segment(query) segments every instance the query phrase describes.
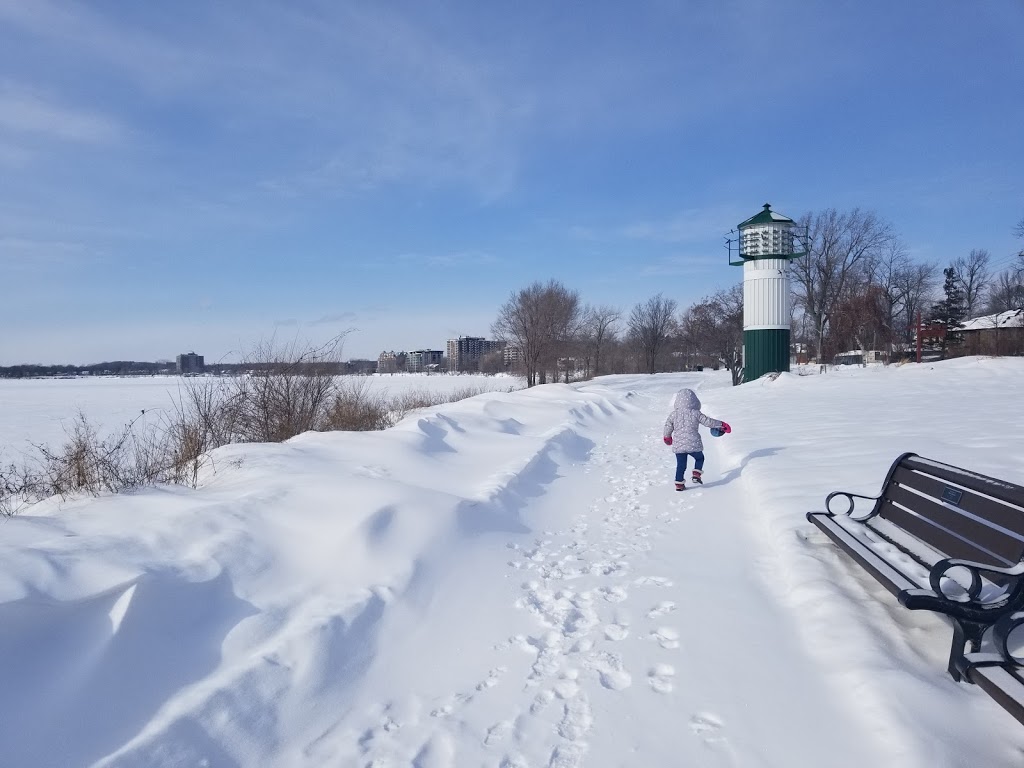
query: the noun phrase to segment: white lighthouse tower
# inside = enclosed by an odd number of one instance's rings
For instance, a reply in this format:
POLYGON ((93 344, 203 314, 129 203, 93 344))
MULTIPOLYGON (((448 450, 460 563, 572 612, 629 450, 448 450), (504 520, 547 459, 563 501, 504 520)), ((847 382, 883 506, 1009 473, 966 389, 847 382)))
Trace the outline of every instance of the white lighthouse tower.
POLYGON ((744 267, 744 381, 751 381, 769 372, 788 371, 790 358, 790 330, 791 310, 788 262, 806 254, 796 249, 798 227, 793 220, 771 210, 770 204, 765 203, 762 211, 738 225, 738 254, 741 261, 732 261, 730 240, 730 264, 744 267))

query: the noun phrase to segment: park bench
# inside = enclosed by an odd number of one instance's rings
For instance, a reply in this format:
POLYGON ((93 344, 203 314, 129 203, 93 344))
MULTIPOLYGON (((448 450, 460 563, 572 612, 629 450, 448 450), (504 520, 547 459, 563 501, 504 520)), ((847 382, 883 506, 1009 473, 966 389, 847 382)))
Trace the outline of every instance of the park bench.
POLYGON ((887 473, 879 497, 870 497, 839 491, 827 495, 824 512, 809 512, 806 517, 910 610, 931 610, 948 618, 954 627, 947 672, 956 680, 975 683, 1024 724, 1024 658, 1014 654, 1014 641, 1024 634, 1024 487, 908 453, 898 456, 887 473), (833 510, 833 501, 845 497, 846 509, 833 510))

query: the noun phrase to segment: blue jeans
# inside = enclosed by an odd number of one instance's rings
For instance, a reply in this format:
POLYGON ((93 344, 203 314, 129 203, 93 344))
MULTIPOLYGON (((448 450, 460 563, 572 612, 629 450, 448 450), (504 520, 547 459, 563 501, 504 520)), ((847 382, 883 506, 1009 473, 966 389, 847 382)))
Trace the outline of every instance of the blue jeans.
POLYGON ((688 457, 693 456, 695 464, 694 468, 699 471, 703 468, 705 457, 702 451, 690 453, 679 453, 675 454, 677 463, 675 478, 675 482, 682 482, 684 481, 688 457))

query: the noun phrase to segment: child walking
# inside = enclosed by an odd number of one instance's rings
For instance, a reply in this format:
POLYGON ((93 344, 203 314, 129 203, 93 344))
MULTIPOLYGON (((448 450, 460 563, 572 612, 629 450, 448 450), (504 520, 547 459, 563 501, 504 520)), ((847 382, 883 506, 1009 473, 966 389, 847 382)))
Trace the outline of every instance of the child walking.
POLYGON ((693 390, 687 388, 679 391, 675 396, 672 410, 665 422, 663 439, 666 445, 672 446, 677 462, 675 477, 675 487, 677 491, 685 490, 685 475, 688 457, 692 455, 695 464, 691 480, 696 484, 702 484, 702 472, 704 461, 703 444, 698 429, 700 424, 723 433, 731 433, 731 427, 726 423, 709 417, 701 412, 701 404, 693 390))

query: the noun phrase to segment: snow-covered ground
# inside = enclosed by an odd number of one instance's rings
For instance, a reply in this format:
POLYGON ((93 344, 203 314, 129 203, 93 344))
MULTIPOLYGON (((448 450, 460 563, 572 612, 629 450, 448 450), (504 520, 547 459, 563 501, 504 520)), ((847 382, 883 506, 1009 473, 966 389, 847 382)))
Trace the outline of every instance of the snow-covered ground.
POLYGON ((230 446, 217 451, 217 471, 200 489, 162 488, 116 497, 45 503, 0 526, 0 764, 15 766, 375 766, 540 768, 656 766, 1003 768, 1024 762, 1024 729, 977 688, 955 683, 944 673, 951 629, 937 617, 904 611, 804 520, 832 489, 874 494, 894 456, 908 450, 1024 484, 1024 359, 972 359, 920 366, 836 370, 820 376, 785 375, 732 388, 725 372, 605 377, 590 383, 490 394, 416 413, 386 432, 308 434, 279 445, 230 446), (708 457, 703 488, 672 491, 673 457, 660 438, 673 392, 694 387, 711 416, 729 421, 735 431, 717 440, 703 430, 708 457))
MULTIPOLYGON (((158 418, 162 411, 173 411, 181 398, 182 388, 189 380, 175 376, 147 377, 83 377, 71 379, 0 379, 0 453, 23 451, 35 444, 57 448, 67 439, 67 431, 80 411, 98 429, 100 436, 120 430, 144 410, 158 418)), ((453 375, 423 374, 385 374, 350 378, 356 382, 367 385, 370 392, 380 392, 392 396, 411 391, 431 393, 465 389, 506 392, 526 387, 523 377, 465 374, 453 375)))

